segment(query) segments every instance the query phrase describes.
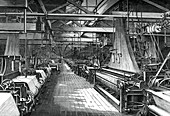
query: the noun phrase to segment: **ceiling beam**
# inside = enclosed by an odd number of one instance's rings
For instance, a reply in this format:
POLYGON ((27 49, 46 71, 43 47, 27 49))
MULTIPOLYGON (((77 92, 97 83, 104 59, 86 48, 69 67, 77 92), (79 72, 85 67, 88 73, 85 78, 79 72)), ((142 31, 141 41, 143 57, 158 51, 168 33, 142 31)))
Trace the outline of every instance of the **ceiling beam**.
MULTIPOLYGON (((105 0, 97 7, 98 8, 94 10, 96 10, 98 14, 103 14, 110 8, 120 0, 113 0, 115 1, 111 0, 105 0)), ((88 22, 88 25, 92 25, 98 20, 94 21, 88 22)))
POLYGON ((38 0, 39 5, 40 3, 41 8, 45 15, 46 13, 47 15, 47 11, 42 1, 43 0, 38 0))
POLYGON ((103 14, 104 13, 115 4, 120 0, 105 0, 104 2, 97 7, 97 13, 99 14, 103 14))
MULTIPOLYGON (((82 37, 78 36, 81 34, 75 33, 76 34, 72 33, 64 33, 62 34, 57 34, 54 36, 54 40, 60 41, 62 38, 62 40, 73 41, 71 40, 76 41, 81 41, 79 40, 84 41, 88 41, 97 40, 95 39, 99 37, 93 36, 86 37, 82 37)), ((44 40, 49 41, 46 39, 44 39, 44 34, 40 33, 27 33, 27 39, 25 35, 26 34, 15 33, 18 34, 19 34, 19 39, 22 40, 24 39, 25 41, 25 39, 30 40, 39 40, 43 41, 44 40)), ((0 34, 0 40, 6 40, 8 35, 9 34, 0 34)))
MULTIPOLYGON (((94 20, 103 21, 113 21, 113 18, 109 17, 103 18, 88 18, 80 17, 82 18, 78 17, 50 17, 46 19, 49 20, 63 20, 78 21, 96 21, 94 20)), ((157 19, 142 19, 140 22, 157 22, 157 19)), ((139 20, 138 18, 132 18, 128 20, 131 22, 139 22, 139 20)), ((170 15, 170 12, 169 13, 170 15)))
POLYGON ((88 14, 92 14, 94 13, 88 10, 76 3, 71 0, 67 0, 69 3, 75 6, 81 10, 88 14))
POLYGON ((64 41, 77 42, 95 42, 100 40, 97 38, 85 38, 82 37, 78 38, 61 38, 55 39, 55 42, 61 41, 60 42, 64 41))
MULTIPOLYGON (((82 26, 79 22, 73 21, 77 26, 82 26)), ((59 12, 64 13, 66 13, 62 10, 58 10, 59 12)), ((54 23, 56 21, 54 20, 52 23, 54 23)), ((65 24, 67 25, 66 22, 65 24)))
MULTIPOLYGON (((128 17, 128 16, 127 12, 121 11, 114 11, 113 10, 112 15, 107 15, 91 14, 54 14, 56 13, 51 14, 47 14, 48 17, 52 17, 50 16, 55 17, 77 17, 81 18, 82 17, 87 18, 85 17, 90 18, 103 18, 107 17, 112 18, 124 18, 128 17)), ((164 13, 146 12, 142 12, 142 17, 139 16, 141 16, 141 12, 136 12, 138 13, 134 12, 132 12, 129 14, 129 18, 137 18, 152 19, 158 19, 162 18, 164 13)), ((37 15, 42 15, 38 13, 39 14, 34 14, 37 15)), ((1 12, 0 14, 1 16, 1 12)))
MULTIPOLYGON (((55 31, 54 36, 57 38, 80 38, 81 36, 82 35, 78 32, 71 32, 57 33, 55 31)), ((97 33, 86 33, 89 35, 85 36, 82 37, 86 38, 93 38, 97 37, 96 34, 97 33)))
POLYGON ((74 38, 79 38, 86 39, 90 39, 99 38, 95 36, 93 37, 83 37, 75 36, 71 36, 59 35, 54 35, 55 38, 71 38, 69 39, 74 38))
POLYGON ((156 7, 164 11, 169 11, 169 9, 162 6, 156 3, 149 0, 143 0, 143 1, 156 7))
MULTIPOLYGON (((78 26, 81 27, 82 26, 81 23, 80 23, 77 21, 70 21, 66 20, 62 21, 64 20, 59 20, 60 22, 66 26, 70 26, 68 24, 69 22, 73 23, 72 22, 78 26)), ((54 23, 53 20, 52 23, 54 23)), ((61 26, 62 26, 62 25, 61 24, 61 26)))
MULTIPOLYGON (((84 17, 86 18, 82 17, 81 18, 79 17, 50 17, 46 19, 49 20, 66 20, 79 21, 93 21, 97 19, 95 18, 88 18, 84 17)), ((98 20, 114 20, 111 18, 101 18, 98 20)))
POLYGON ((49 11, 48 12, 48 13, 52 13, 60 9, 69 5, 69 3, 66 3, 53 9, 49 11))
POLYGON ((77 21, 73 21, 73 23, 74 23, 78 26, 80 27, 83 26, 82 24, 77 21))
POLYGON ((45 6, 48 7, 58 7, 60 5, 56 4, 53 4, 45 3, 45 6))
POLYGON ((31 6, 28 6, 28 10, 32 13, 33 13, 33 10, 29 7, 31 6))
MULTIPOLYGON (((38 0, 39 5, 40 3, 41 8, 44 13, 44 15, 47 15, 47 11, 42 1, 43 0, 38 0)), ((47 21, 48 25, 51 30, 51 23, 48 19, 47 21)))
POLYGON ((95 32, 93 33, 99 32, 108 33, 112 33, 116 30, 112 27, 64 27, 60 28, 52 28, 53 31, 60 31, 64 32, 62 31, 69 32, 95 32))
MULTIPOLYGON (((91 18, 86 17, 88 18, 84 17, 79 18, 81 17, 50 17, 46 19, 49 20, 71 20, 75 21, 73 20, 78 21, 96 21, 94 20, 103 21, 111 21, 114 19, 110 17, 102 18, 93 18, 89 17, 91 18)), ((158 20, 154 19, 145 19, 141 20, 141 22, 155 22, 158 20)), ((133 18, 132 20, 132 18, 128 21, 133 21, 138 22, 139 21, 136 17, 136 19, 133 18)))
POLYGON ((78 33, 76 33, 70 32, 72 33, 69 32, 65 33, 67 32, 63 33, 54 33, 54 36, 59 38, 68 37, 80 37, 78 33))
MULTIPOLYGON (((130 12, 129 17, 129 18, 132 18, 137 19, 135 18, 140 19, 138 18, 147 19, 159 19, 163 18, 163 13, 149 12, 130 12)), ((115 18, 126 17, 128 17, 128 16, 127 12, 119 11, 113 11, 112 14, 115 18)))
MULTIPOLYGON (((71 46, 73 42, 73 46, 74 44, 77 45, 81 45, 79 44, 83 45, 86 45, 92 43, 96 43, 96 42, 83 42, 82 40, 82 44, 80 41, 74 41, 76 42, 72 41, 74 42, 70 41, 58 41, 54 43, 61 45, 66 44, 70 44, 71 46)), ((97 42, 97 44, 98 43, 100 42, 97 42)))
MULTIPOLYGON (((112 15, 108 15, 92 14, 65 14, 53 13, 49 13, 45 15, 44 13, 27 13, 27 16, 35 16, 46 17, 47 15, 47 18, 54 17, 69 17, 74 18, 72 17, 77 17, 82 18, 80 17, 87 18, 124 18, 128 17, 128 16, 127 12, 119 11, 114 11, 113 10, 112 15)), ((163 18, 164 13, 147 12, 142 12, 142 17, 139 16, 141 16, 141 12, 131 12, 129 16, 129 18, 136 18, 140 19, 138 18, 151 19, 159 19, 163 18)), ((18 15, 18 16, 20 15, 21 16, 25 14, 21 13, 0 13, 0 17, 1 15, 3 16, 12 15, 10 16, 14 15, 14 16, 18 15)))
POLYGON ((93 10, 93 12, 97 12, 96 11, 99 7, 101 5, 108 0, 101 0, 96 3, 98 3, 93 10))

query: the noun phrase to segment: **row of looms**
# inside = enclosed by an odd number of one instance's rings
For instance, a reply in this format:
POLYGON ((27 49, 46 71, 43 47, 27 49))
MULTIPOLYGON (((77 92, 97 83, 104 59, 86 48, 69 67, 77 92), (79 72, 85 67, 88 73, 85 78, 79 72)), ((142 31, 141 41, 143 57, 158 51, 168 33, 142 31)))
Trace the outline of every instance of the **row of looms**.
POLYGON ((75 74, 85 78, 89 83, 93 84, 95 89, 111 103, 120 113, 125 114, 141 116, 170 116, 170 66, 169 62, 170 54, 170 2, 167 0, 156 1, 158 0, 0 0, 0 97, 0 101, 5 102, 4 108, 0 109, 0 114, 7 116, 11 114, 18 116, 29 115, 38 103, 39 98, 48 79, 53 71, 59 71, 59 64, 66 62, 75 74), (11 109, 10 112, 6 110, 11 109))

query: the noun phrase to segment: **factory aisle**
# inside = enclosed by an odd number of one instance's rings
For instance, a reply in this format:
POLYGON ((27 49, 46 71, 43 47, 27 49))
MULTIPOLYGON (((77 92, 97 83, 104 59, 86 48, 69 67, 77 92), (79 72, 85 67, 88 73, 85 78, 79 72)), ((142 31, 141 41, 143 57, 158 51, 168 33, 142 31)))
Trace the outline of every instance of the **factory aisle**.
POLYGON ((49 88, 45 94, 44 93, 43 97, 47 98, 36 108, 37 110, 33 112, 31 116, 35 116, 39 115, 44 116, 120 116, 120 115, 116 109, 103 97, 95 90, 91 84, 86 81, 83 77, 80 77, 74 74, 68 66, 68 65, 64 63, 60 68, 61 69, 61 73, 57 75, 52 75, 51 84, 47 85, 47 89, 50 85, 54 87, 49 88), (54 89, 50 91, 49 89, 54 89), (56 80, 53 79, 55 78, 56 80))

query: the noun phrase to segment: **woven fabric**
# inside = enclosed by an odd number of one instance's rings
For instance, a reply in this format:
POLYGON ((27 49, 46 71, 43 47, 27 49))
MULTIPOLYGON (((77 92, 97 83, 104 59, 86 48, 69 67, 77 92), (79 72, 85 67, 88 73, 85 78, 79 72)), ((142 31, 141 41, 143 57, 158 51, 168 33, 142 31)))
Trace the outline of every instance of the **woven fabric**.
POLYGON ((19 34, 8 34, 7 37, 6 47, 4 55, 7 56, 20 56, 19 49, 19 34))

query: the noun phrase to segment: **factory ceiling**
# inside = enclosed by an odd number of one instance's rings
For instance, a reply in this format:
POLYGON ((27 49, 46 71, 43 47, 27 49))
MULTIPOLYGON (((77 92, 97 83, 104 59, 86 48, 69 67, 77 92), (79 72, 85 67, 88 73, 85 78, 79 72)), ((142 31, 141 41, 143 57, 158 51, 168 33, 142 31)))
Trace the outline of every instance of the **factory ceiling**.
MULTIPOLYGON (((28 21, 29 21, 29 17, 35 16, 36 17, 40 16, 44 17, 39 21, 41 22, 45 22, 45 25, 49 28, 45 28, 45 30, 47 29, 54 41, 60 40, 58 41, 60 41, 64 38, 64 42, 68 37, 68 39, 73 38, 86 38, 91 39, 95 37, 98 37, 98 34, 104 34, 102 33, 110 34, 115 31, 114 30, 113 23, 113 18, 122 17, 129 17, 129 19, 133 18, 133 20, 137 20, 141 18, 143 20, 149 21, 153 20, 154 21, 161 18, 162 14, 169 11, 170 5, 170 1, 168 0, 160 0, 162 1, 154 0, 28 0, 27 3, 28 3, 27 14, 28 21), (62 36, 65 35, 67 36, 62 36)), ((23 0, 13 0, 11 3, 11 0, 0 0, 1 7, 4 4, 9 6, 14 3, 16 7, 17 5, 18 4, 22 4, 23 0)), ((1 13, 3 14, 5 9, 1 8, 1 9, 1 13)), ((9 13, 10 11, 9 12, 5 11, 5 14, 9 13)), ((8 27, 8 25, 4 26, 8 27)), ((2 30, 4 29, 3 27, 2 30)))
MULTIPOLYGON (((94 17, 97 15, 114 15, 115 11, 121 11, 125 12, 126 18, 127 16, 127 12, 131 13, 132 12, 139 12, 138 16, 139 15, 143 15, 142 19, 146 15, 144 14, 140 14, 140 12, 150 12, 148 13, 150 17, 146 16, 152 19, 152 17, 156 16, 158 16, 153 13, 161 13, 168 12, 170 7, 170 1, 166 0, 160 0, 162 1, 154 0, 31 0, 29 1, 28 2, 28 6, 34 11, 32 12, 47 13, 55 13, 60 14, 62 15, 56 16, 52 16, 47 18, 54 33, 54 35, 58 35, 60 33, 67 33, 73 32, 79 35, 78 37, 84 37, 82 36, 88 37, 89 34, 85 34, 88 33, 92 33, 90 32, 99 33, 111 33, 112 30, 114 30, 112 24, 113 17, 94 17), (90 29, 86 28, 89 27, 94 27, 90 29), (61 16, 63 15, 61 14, 66 14, 66 16, 61 16), (127 7, 127 3, 128 5, 130 7, 127 7)), ((118 17, 122 17, 124 13, 120 12, 118 12, 118 17)), ((159 17, 161 15, 159 14, 158 14, 159 17)), ((76 35, 72 36, 73 37, 76 35)))

